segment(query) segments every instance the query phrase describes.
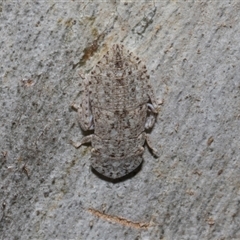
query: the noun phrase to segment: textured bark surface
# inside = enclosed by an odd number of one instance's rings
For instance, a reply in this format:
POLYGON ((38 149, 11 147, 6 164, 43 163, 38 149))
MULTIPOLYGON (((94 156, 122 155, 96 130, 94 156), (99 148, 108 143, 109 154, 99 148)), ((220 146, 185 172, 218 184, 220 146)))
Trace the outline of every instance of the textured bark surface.
POLYGON ((239 135, 240 123, 240 67, 239 63, 240 49, 240 4, 238 0, 226 1, 170 1, 164 0, 152 2, 117 2, 43 1, 3 1, 0 5, 0 58, 1 62, 0 75, 0 100, 1 108, 0 141, 1 145, 0 172, 0 239, 44 239, 48 240, 79 239, 142 239, 147 240, 198 239, 240 239, 240 139, 239 135), (128 49, 144 60, 150 73, 150 79, 157 96, 164 101, 158 118, 151 135, 152 144, 160 152, 160 157, 155 159, 146 148, 142 168, 136 175, 121 182, 113 183, 101 179, 90 170, 90 145, 76 150, 70 143, 71 140, 79 140, 83 136, 76 119, 77 113, 70 108, 72 103, 78 103, 83 91, 82 79, 78 75, 79 71, 88 73, 112 43, 122 43, 128 49))

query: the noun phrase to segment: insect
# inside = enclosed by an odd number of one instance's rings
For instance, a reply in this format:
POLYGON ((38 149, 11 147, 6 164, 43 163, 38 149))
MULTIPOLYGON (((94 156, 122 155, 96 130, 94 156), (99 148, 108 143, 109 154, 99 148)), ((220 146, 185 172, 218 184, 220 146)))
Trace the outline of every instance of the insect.
POLYGON ((91 142, 92 147, 90 160, 92 167, 99 173, 109 178, 114 179, 121 178, 136 169, 143 162, 144 143, 146 142, 155 155, 157 152, 151 145, 148 134, 144 131, 153 127, 159 108, 153 90, 150 84, 149 77, 146 67, 138 57, 134 56, 131 52, 127 51, 123 45, 119 44, 114 44, 102 58, 91 72, 91 73, 83 77, 84 87, 83 97, 80 106, 72 105, 78 110, 80 121, 80 125, 83 130, 94 130, 93 134, 86 136, 79 142, 73 142, 73 145, 77 148, 86 143, 91 142))

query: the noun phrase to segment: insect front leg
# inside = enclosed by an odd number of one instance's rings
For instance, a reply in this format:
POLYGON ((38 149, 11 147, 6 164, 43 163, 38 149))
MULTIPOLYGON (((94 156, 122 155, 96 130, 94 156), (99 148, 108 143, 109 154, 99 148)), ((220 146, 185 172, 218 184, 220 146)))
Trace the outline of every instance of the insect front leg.
POLYGON ((156 157, 159 157, 158 152, 154 147, 153 147, 148 134, 145 134, 145 136, 146 142, 148 146, 156 157))
POLYGON ((148 129, 152 128, 156 120, 157 114, 159 113, 160 109, 159 105, 163 103, 163 102, 156 99, 153 89, 149 83, 148 86, 148 92, 149 102, 147 104, 148 110, 148 114, 147 119, 145 124, 145 128, 148 129))
MULTIPOLYGON (((83 80, 83 88, 84 86, 83 94, 82 96, 80 105, 73 104, 72 107, 77 110, 78 114, 79 121, 81 128, 85 131, 94 129, 93 115, 92 114, 90 103, 89 92, 89 88, 88 79, 83 77, 80 75, 83 80)), ((71 140, 71 143, 74 147, 78 148, 82 145, 89 142, 92 142, 92 136, 94 135, 88 135, 90 136, 83 137, 80 142, 75 142, 71 140)))
POLYGON ((145 125, 145 128, 148 129, 152 128, 156 120, 156 117, 157 113, 155 113, 155 110, 152 104, 149 103, 147 104, 148 108, 148 113, 145 125))
POLYGON ((75 142, 71 140, 71 144, 76 148, 78 148, 82 145, 86 143, 89 143, 90 142, 91 144, 92 140, 93 134, 86 136, 82 138, 80 142, 75 142))
POLYGON ((89 79, 81 77, 83 78, 83 84, 84 90, 82 95, 81 102, 79 106, 75 104, 71 106, 78 111, 78 115, 79 121, 81 128, 85 131, 89 130, 93 130, 94 128, 93 116, 92 114, 90 102, 89 93, 89 87, 88 80, 89 79))
POLYGON ((158 101, 155 96, 153 89, 149 83, 148 88, 148 95, 150 102, 149 104, 148 102, 148 108, 150 108, 150 109, 153 113, 158 114, 158 113, 160 110, 160 109, 159 105, 163 103, 158 102, 158 101))

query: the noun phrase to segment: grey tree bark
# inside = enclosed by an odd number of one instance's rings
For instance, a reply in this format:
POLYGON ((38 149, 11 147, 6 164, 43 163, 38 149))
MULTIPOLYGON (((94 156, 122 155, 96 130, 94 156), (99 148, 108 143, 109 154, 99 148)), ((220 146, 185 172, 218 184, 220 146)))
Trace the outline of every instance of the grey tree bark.
POLYGON ((238 0, 226 1, 166 1, 84 1, 1 1, 0 6, 0 57, 1 61, 0 76, 0 98, 1 110, 0 139, 1 143, 0 172, 0 240, 33 239, 59 240, 68 239, 74 240, 85 239, 124 239, 128 240, 137 239, 147 240, 164 239, 168 240, 201 239, 240 239, 240 160, 239 156, 240 144, 239 130, 240 126, 240 67, 239 63, 240 49, 240 23, 239 18, 240 4, 238 0), (94 174, 90 169, 89 159, 91 146, 76 149, 70 144, 70 140, 78 140, 83 136, 76 119, 76 112, 71 109, 71 104, 79 102, 83 88, 79 72, 89 72, 106 51, 109 45, 120 42, 145 61, 157 96, 164 101, 160 113, 151 135, 151 140, 160 153, 160 158, 154 158, 146 147, 142 169, 133 177, 117 183, 105 181, 94 174))

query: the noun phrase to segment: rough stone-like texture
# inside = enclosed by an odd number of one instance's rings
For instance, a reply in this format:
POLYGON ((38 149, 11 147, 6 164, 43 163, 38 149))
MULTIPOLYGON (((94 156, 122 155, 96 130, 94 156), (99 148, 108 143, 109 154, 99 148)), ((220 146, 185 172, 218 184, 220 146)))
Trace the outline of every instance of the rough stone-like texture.
POLYGON ((72 1, 1 1, 0 6, 0 58, 1 62, 0 75, 1 80, 0 91, 1 117, 0 132, 1 149, 0 196, 0 240, 35 239, 53 240, 106 239, 138 239, 191 240, 208 239, 215 240, 240 239, 240 136, 240 67, 239 63, 240 53, 240 0, 222 1, 170 1, 164 0, 134 3, 130 1, 109 1, 105 3, 72 1), (161 155, 156 160, 146 148, 144 155, 145 160, 141 170, 133 177, 117 183, 108 182, 95 175, 89 168, 90 145, 77 150, 68 142, 79 139, 83 136, 76 119, 76 112, 71 109, 70 104, 78 102, 83 90, 78 72, 88 72, 107 50, 109 45, 119 41, 145 61, 150 71, 151 81, 159 98, 164 100, 157 122, 151 134, 151 140, 161 155))

